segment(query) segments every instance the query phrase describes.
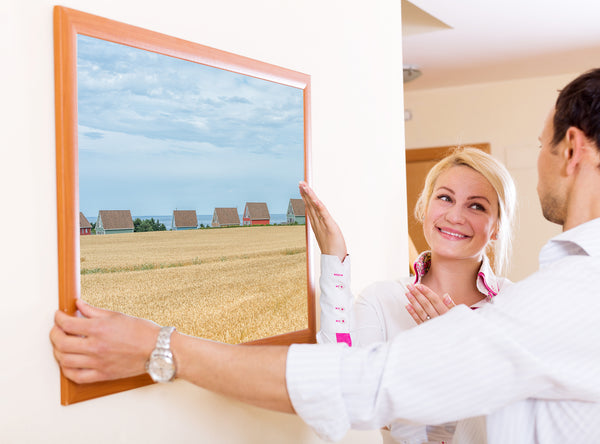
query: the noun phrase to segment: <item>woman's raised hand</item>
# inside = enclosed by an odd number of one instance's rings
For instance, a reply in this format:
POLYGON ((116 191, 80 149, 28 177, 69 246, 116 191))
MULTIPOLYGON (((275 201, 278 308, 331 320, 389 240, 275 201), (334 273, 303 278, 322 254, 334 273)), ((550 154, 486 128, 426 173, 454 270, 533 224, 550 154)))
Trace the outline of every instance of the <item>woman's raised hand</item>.
POLYGON ((341 230, 324 205, 317 197, 315 193, 306 182, 302 181, 299 184, 300 193, 304 201, 306 214, 310 221, 311 227, 316 238, 322 254, 333 255, 338 256, 342 262, 347 255, 346 244, 341 230))
POLYGON ((407 285, 408 291, 406 294, 409 304, 405 306, 407 310, 418 325, 430 319, 442 315, 448 311, 456 305, 447 293, 442 296, 440 296, 423 284, 407 285))

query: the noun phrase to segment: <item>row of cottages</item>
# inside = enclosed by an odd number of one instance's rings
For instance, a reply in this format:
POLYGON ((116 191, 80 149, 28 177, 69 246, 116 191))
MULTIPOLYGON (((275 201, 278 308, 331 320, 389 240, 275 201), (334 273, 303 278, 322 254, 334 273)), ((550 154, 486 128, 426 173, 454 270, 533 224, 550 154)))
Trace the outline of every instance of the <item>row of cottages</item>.
POLYGON ((183 230, 198 229, 198 222, 197 215, 195 210, 174 210, 172 218, 171 229, 176 231, 183 230))
POLYGON ((303 199, 290 199, 287 212, 287 224, 293 224, 295 223, 300 224, 306 224, 305 209, 305 205, 303 199))
MULTIPOLYGON (((99 210, 96 226, 96 234, 131 233, 135 230, 130 210, 99 210)), ((248 202, 245 206, 243 217, 243 225, 268 225, 270 221, 270 215, 266 202, 248 202)), ((171 230, 183 230, 198 229, 198 224, 196 210, 173 210, 171 230)), ((211 224, 212 227, 240 226, 240 219, 236 208, 215 208, 211 224)), ((305 224, 305 207, 302 199, 290 199, 287 212, 287 224, 305 224)), ((80 211, 80 235, 91 235, 92 227, 84 214, 80 211)))

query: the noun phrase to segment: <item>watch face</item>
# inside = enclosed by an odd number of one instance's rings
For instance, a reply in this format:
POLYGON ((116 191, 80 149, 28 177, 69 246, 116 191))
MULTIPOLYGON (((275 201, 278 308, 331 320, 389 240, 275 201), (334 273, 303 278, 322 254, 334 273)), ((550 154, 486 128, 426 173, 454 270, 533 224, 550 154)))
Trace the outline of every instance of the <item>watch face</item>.
POLYGON ((149 362, 148 367, 148 372, 152 378, 156 382, 166 382, 170 381, 173 377, 175 372, 175 367, 174 362, 172 356, 161 354, 157 354, 152 356, 149 362))

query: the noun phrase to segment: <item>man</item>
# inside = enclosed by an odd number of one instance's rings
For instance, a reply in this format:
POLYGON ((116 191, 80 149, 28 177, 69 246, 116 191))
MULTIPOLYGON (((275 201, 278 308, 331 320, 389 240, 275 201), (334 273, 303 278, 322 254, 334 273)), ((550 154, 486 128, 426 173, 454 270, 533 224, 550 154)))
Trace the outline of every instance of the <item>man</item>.
POLYGON ((361 349, 336 346, 296 345, 289 347, 242 347, 226 345, 161 330, 156 353, 150 358, 160 328, 151 322, 97 309, 78 300, 78 307, 85 319, 57 312, 51 335, 56 357, 66 377, 81 383, 143 374, 147 360, 151 362, 150 373, 158 380, 171 378, 173 370, 159 354, 173 353, 179 377, 211 390, 269 409, 298 413, 318 434, 329 439, 339 439, 351 428, 378 428, 396 419, 431 424, 486 414, 488 443, 572 443, 595 442, 600 439, 600 219, 600 68, 578 77, 561 92, 540 136, 538 192, 546 219, 562 225, 565 232, 550 240, 540 253, 540 271, 507 289, 494 303, 474 312, 460 305, 445 315, 398 335, 392 342, 361 349))

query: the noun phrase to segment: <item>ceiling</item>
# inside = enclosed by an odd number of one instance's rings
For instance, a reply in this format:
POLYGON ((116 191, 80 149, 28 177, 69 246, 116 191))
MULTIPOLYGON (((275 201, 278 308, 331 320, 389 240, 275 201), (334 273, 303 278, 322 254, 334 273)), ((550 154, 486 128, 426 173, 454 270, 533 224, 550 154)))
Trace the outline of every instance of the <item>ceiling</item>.
POLYGON ((581 72, 600 65, 600 1, 586 0, 425 0, 402 0, 403 46, 404 64, 417 66, 422 72, 422 76, 404 85, 407 91, 460 85, 581 72))

